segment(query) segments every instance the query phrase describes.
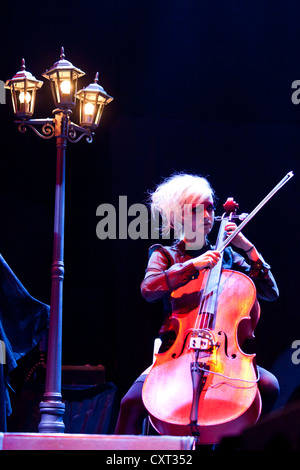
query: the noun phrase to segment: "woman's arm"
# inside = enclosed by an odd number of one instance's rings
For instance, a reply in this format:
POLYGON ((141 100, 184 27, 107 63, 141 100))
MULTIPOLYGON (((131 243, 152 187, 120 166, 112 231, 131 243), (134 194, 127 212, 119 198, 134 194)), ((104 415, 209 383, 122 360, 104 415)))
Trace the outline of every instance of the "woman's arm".
POLYGON ((184 285, 197 276, 200 269, 211 268, 217 263, 220 258, 220 252, 210 250, 194 259, 190 259, 182 263, 177 263, 171 264, 172 262, 162 246, 153 252, 149 260, 145 277, 141 285, 142 296, 148 301, 152 302, 160 299, 166 295, 170 295, 171 292, 184 285))
MULTIPOLYGON (((270 267, 265 261, 254 245, 240 232, 231 242, 232 245, 244 251, 245 255, 248 259, 248 264, 245 259, 236 253, 234 255, 234 263, 240 267, 254 282, 256 286, 258 298, 270 301, 276 300, 279 296, 279 291, 275 280, 271 272, 270 267)), ((237 228, 235 223, 230 222, 224 227, 228 235, 229 235, 237 228)))
POLYGON ((174 263, 172 266, 168 255, 164 253, 163 248, 158 249, 153 252, 149 260, 144 279, 141 284, 141 292, 144 299, 150 302, 156 301, 162 298, 166 295, 170 295, 172 291, 184 285, 196 276, 198 272, 194 265, 192 259, 182 263, 174 263))

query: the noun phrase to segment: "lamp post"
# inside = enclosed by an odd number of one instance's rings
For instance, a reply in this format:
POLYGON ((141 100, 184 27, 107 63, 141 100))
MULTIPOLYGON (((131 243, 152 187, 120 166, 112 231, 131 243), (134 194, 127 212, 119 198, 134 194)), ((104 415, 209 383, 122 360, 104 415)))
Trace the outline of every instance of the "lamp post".
POLYGON ((77 94, 77 82, 85 73, 65 59, 64 51, 62 47, 60 60, 55 63, 51 69, 46 71, 42 76, 50 81, 54 101, 56 108, 53 112, 55 118, 37 119, 31 119, 34 111, 36 92, 43 85, 43 81, 38 81, 30 72, 26 72, 24 58, 22 62, 22 68, 11 80, 7 80, 5 87, 11 90, 13 107, 19 131, 23 133, 30 127, 39 137, 46 139, 56 138, 56 147, 57 151, 54 224, 53 255, 51 273, 51 296, 46 377, 45 390, 43 400, 40 404, 41 420, 39 426, 39 432, 48 433, 59 433, 64 432, 64 425, 63 418, 65 406, 62 401, 61 388, 62 342, 63 287, 64 273, 64 234, 65 212, 65 166, 67 141, 76 143, 85 137, 88 143, 92 142, 94 131, 98 126, 105 105, 113 100, 100 86, 95 83, 88 86, 77 94), (76 98, 80 99, 80 114, 83 118, 80 126, 70 121, 70 116, 76 104, 76 98))

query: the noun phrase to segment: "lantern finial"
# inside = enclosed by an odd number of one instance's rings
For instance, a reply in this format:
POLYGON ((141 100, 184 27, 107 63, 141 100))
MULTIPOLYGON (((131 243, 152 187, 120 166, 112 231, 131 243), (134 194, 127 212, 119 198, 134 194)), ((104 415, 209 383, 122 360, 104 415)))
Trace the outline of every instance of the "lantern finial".
POLYGON ((23 58, 22 57, 21 69, 23 72, 26 68, 25 63, 25 59, 23 58))
POLYGON ((60 59, 63 60, 65 58, 64 47, 61 47, 61 52, 60 59))

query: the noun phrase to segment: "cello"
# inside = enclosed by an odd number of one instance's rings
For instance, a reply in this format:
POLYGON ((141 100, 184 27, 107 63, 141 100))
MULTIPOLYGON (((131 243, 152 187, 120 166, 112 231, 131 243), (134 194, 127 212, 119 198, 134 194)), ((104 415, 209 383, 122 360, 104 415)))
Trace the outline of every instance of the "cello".
MULTIPOLYGON (((261 399, 258 387, 259 378, 254 364, 255 354, 247 354, 242 349, 245 340, 253 336, 260 314, 260 307, 256 297, 256 289, 252 280, 244 274, 228 269, 222 269, 222 258, 212 269, 199 271, 199 276, 171 293, 171 301, 172 313, 170 321, 176 336, 175 342, 166 352, 156 354, 156 359, 144 383, 142 394, 144 404, 149 414, 152 425, 161 434, 195 436, 197 444, 216 444, 225 436, 237 435, 244 429, 257 421, 261 412, 261 399)), ((233 233, 225 239, 225 226, 227 221, 235 218, 238 205, 230 198, 224 205, 225 212, 221 218, 220 228, 215 249, 223 255, 225 248, 237 234, 271 197, 294 175, 291 171, 241 223, 233 233)))

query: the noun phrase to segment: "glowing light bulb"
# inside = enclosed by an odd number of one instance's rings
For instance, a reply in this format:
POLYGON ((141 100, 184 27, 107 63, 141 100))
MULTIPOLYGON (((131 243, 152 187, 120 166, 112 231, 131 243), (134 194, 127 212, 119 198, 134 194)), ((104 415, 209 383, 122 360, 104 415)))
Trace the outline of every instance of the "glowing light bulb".
POLYGON ((31 94, 28 92, 25 93, 23 90, 21 93, 20 91, 19 100, 21 104, 27 103, 30 103, 31 99, 31 94))
POLYGON ((60 85, 61 91, 64 94, 70 94, 71 89, 71 85, 70 81, 66 80, 64 81, 62 81, 60 85))
POLYGON ((94 104, 87 102, 89 103, 86 103, 84 107, 85 113, 86 115, 91 116, 93 115, 94 111, 94 104))

